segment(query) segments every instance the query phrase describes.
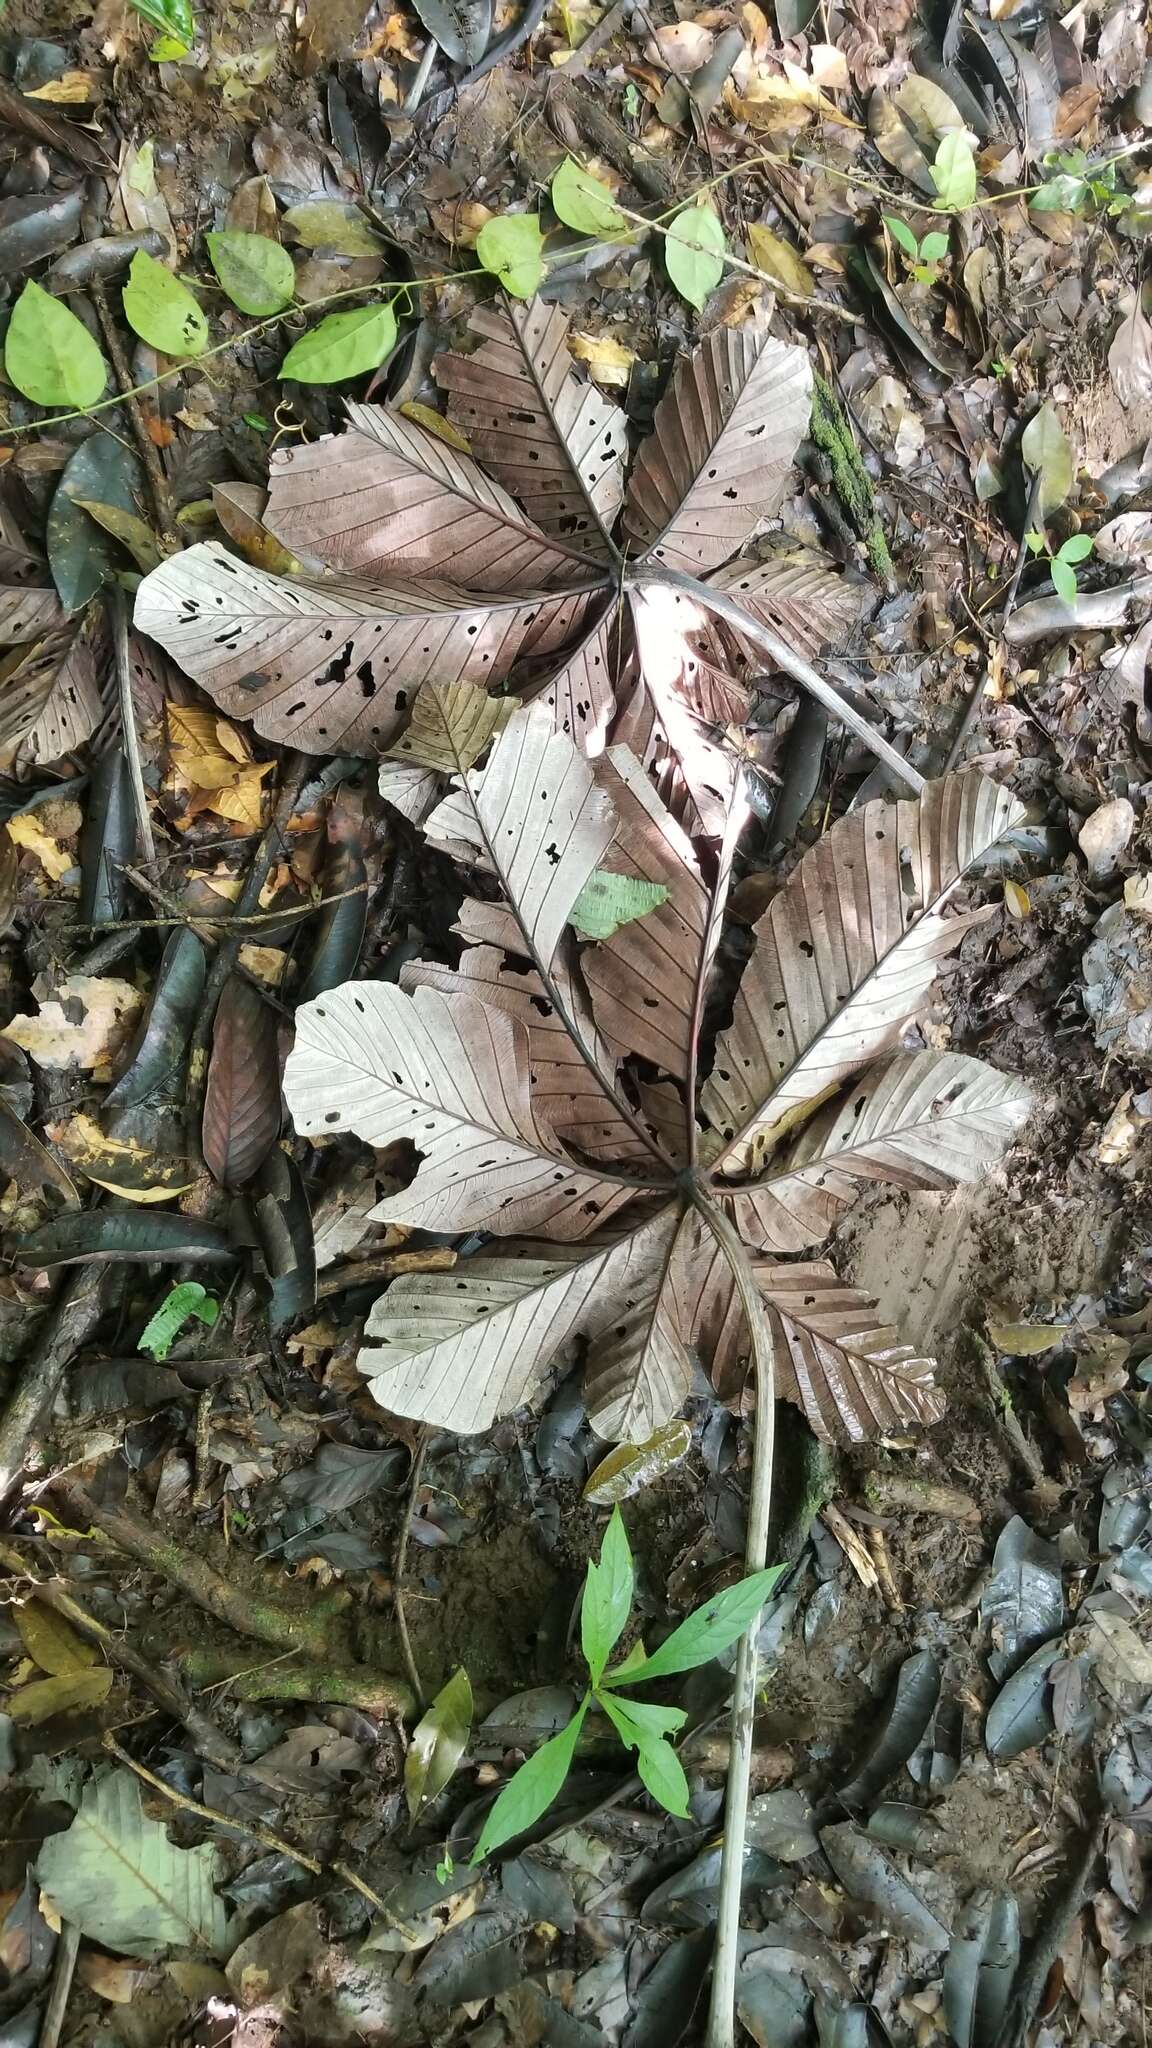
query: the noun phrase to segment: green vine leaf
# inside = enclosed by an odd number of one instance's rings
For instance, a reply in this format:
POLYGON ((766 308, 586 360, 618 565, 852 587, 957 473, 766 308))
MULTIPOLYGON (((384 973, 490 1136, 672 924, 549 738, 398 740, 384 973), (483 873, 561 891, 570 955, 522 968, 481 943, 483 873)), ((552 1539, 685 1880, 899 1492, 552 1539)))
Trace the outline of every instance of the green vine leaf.
POLYGON ((24 287, 10 318, 5 344, 5 368, 10 381, 25 398, 40 406, 84 409, 96 403, 105 391, 108 373, 104 357, 84 325, 70 309, 31 280, 24 287))
POLYGON ((937 194, 935 208, 942 211, 959 211, 974 204, 977 188, 976 164, 966 135, 961 129, 948 130, 942 139, 930 170, 937 194))
POLYGON ((628 221, 616 204, 607 185, 570 158, 566 158, 553 177, 550 196, 554 210, 561 221, 579 233, 591 236, 610 236, 628 232, 628 221))
POLYGON ((338 383, 378 368, 395 346, 397 331, 395 313, 387 302, 326 316, 317 326, 303 335, 290 349, 278 372, 281 380, 290 378, 305 383, 338 383))
POLYGON ((122 297, 124 314, 133 331, 150 346, 165 354, 176 356, 197 356, 205 349, 209 338, 206 318, 189 289, 154 257, 140 251, 134 256, 122 297))
POLYGON ((195 30, 191 0, 130 0, 135 12, 152 27, 171 37, 186 50, 194 42, 195 30))
POLYGON ((210 261, 223 290, 240 311, 256 317, 272 316, 290 304, 295 292, 295 269, 291 256, 280 244, 263 235, 238 231, 223 231, 206 235, 206 240, 210 261))
POLYGON ((1057 556, 1050 561, 1049 570, 1054 589, 1061 600, 1068 604, 1074 603, 1077 593, 1077 580, 1074 568, 1057 556))
POLYGON ((512 296, 527 299, 533 296, 544 276, 543 239, 537 215, 510 214, 497 217, 485 223, 476 240, 476 254, 484 268, 497 277, 512 296))
POLYGON ((683 297, 698 310, 702 309, 709 295, 721 281, 724 269, 723 257, 726 245, 723 227, 718 217, 710 208, 692 205, 684 209, 670 225, 665 241, 665 260, 670 280, 683 297))
POLYGON ((175 1285, 148 1322, 138 1341, 137 1350, 150 1353, 157 1361, 165 1360, 177 1335, 185 1322, 194 1318, 210 1328, 219 1316, 219 1305, 200 1282, 190 1281, 175 1285))

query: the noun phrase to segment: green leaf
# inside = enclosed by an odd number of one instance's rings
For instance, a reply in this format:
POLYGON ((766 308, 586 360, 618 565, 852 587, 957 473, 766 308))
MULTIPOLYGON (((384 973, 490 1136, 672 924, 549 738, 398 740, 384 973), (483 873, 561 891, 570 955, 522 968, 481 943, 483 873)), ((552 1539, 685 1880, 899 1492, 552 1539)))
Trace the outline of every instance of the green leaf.
POLYGON ((475 244, 476 254, 484 268, 496 276, 511 295, 520 298, 532 298, 544 276, 543 241, 538 216, 530 214, 507 214, 487 221, 481 229, 475 244))
POLYGON ((932 232, 925 236, 919 251, 920 258, 926 263, 936 263, 947 257, 950 244, 949 236, 942 232, 932 232))
POLYGON ((171 36, 186 48, 194 41, 195 31, 191 0, 131 0, 131 4, 142 19, 152 27, 171 36))
POLYGON ((155 258, 140 250, 133 258, 122 296, 124 314, 133 331, 154 349, 173 356, 197 356, 208 343, 208 325, 201 308, 187 287, 155 258))
POLYGON ((390 303, 381 303, 327 316, 292 346, 280 367, 280 380, 290 378, 307 383, 337 383, 378 368, 396 344, 396 319, 390 303))
POLYGON ((1029 197, 1029 207, 1032 212, 1059 211, 1077 213, 1083 209, 1089 194, 1085 179, 1070 175, 1058 175, 1048 181, 1029 197))
POLYGON ((634 1575, 631 1551, 620 1510, 615 1506, 602 1542, 599 1564, 589 1563, 581 1608, 582 1648, 591 1673, 593 1687, 599 1682, 611 1653, 627 1622, 633 1598, 634 1575))
POLYGON ((491 1810, 469 1862, 474 1866, 494 1849, 532 1825, 547 1809, 561 1789, 572 1763, 577 1742, 591 1699, 588 1693, 564 1729, 544 1743, 518 1770, 499 1796, 491 1810))
POLYGON ((672 1469, 688 1455, 692 1441, 691 1428, 682 1418, 664 1425, 640 1445, 625 1443, 615 1445, 590 1475, 583 1490, 583 1499, 592 1505, 609 1506, 630 1497, 672 1469))
POLYGON ((5 368, 10 381, 25 398, 40 406, 85 409, 97 403, 106 388, 108 369, 99 348, 77 316, 33 281, 27 282, 12 312, 5 343, 5 368))
POLYGON ((1071 536, 1064 541, 1057 552, 1056 559, 1061 562, 1074 563, 1085 559, 1093 552, 1094 542, 1092 536, 1082 533, 1071 536))
POLYGON ((1027 546, 1034 555, 1038 555, 1046 551, 1047 547, 1046 539, 1043 533, 1036 529, 1030 529, 1025 532, 1024 538, 1027 546))
POLYGON ((149 1353, 158 1361, 166 1359, 177 1334, 185 1322, 194 1318, 210 1328, 219 1316, 219 1305, 200 1282, 191 1281, 175 1285, 147 1324, 138 1341, 137 1349, 149 1353))
POLYGON ((551 201, 558 218, 577 232, 591 236, 609 236, 628 231, 629 224, 605 184, 570 158, 565 158, 552 179, 551 201))
POLYGON ((1021 455, 1026 468, 1040 479, 1039 506, 1041 516, 1045 517, 1062 504, 1069 495, 1073 479, 1073 461, 1071 447, 1052 404, 1047 400, 1031 418, 1021 437, 1021 455))
POLYGON ((1074 603, 1077 593, 1077 580, 1074 568, 1057 557, 1049 562, 1049 570, 1054 588, 1058 596, 1067 604, 1074 603))
POLYGON ((586 940, 608 940, 623 926, 640 918, 667 900, 668 890, 666 885, 602 869, 595 869, 581 889, 570 912, 570 920, 580 938, 586 940))
POLYGON ((449 1782, 467 1746, 473 1718, 473 1694, 466 1671, 460 1666, 441 1690, 413 1732, 404 1770, 405 1793, 410 1817, 415 1822, 422 1807, 437 1796, 449 1782))
POLYGON ((937 193, 936 210, 957 211, 972 205, 976 197, 977 177, 973 154, 965 133, 961 130, 949 130, 941 140, 930 170, 937 193))
POLYGON ((906 254, 915 259, 919 253, 917 239, 910 227, 899 217, 883 215, 882 220, 891 237, 906 254))
POLYGON ((304 246, 346 256, 380 256, 382 245, 359 209, 350 202, 315 200, 302 202, 286 211, 284 221, 304 246))
POLYGON ((108 1665, 98 1665, 87 1669, 73 1670, 24 1685, 11 1694, 4 1705, 10 1720, 23 1727, 32 1727, 65 1712, 90 1712, 107 1698, 112 1686, 113 1673, 108 1665))
POLYGON ((217 1957, 230 1952, 225 1909, 214 1888, 219 1872, 218 1850, 210 1843, 186 1851, 170 1842, 165 1826, 144 1815, 137 1779, 127 1771, 111 1771, 88 1783, 72 1826, 50 1837, 39 1852, 37 1881, 60 1917, 73 1923, 85 1937, 117 1952, 150 1959, 168 1946, 193 1947, 217 1957))
MULTIPOLYGON (((632 1684, 692 1669, 712 1659, 733 1644, 752 1622, 785 1568, 779 1564, 745 1578, 688 1616, 656 1652, 639 1663, 631 1662, 626 1679, 632 1684)), ((608 1673, 604 1684, 618 1684, 623 1674, 618 1670, 608 1673)))
POLYGON ((295 289, 295 270, 291 256, 280 244, 265 236, 241 231, 224 231, 207 234, 206 241, 210 260, 217 277, 228 297, 241 311, 254 316, 271 316, 291 303, 295 289))
POLYGON ((693 205, 685 208, 670 225, 665 240, 665 261, 670 280, 683 297, 698 310, 702 309, 708 296, 720 282, 724 271, 723 255, 726 247, 723 227, 718 217, 710 208, 693 205))
POLYGON ((687 1717, 682 1710, 653 1708, 632 1701, 622 1702, 605 1693, 599 1701, 626 1746, 637 1751, 637 1769, 643 1784, 658 1804, 677 1817, 686 1818, 689 1813, 689 1787, 680 1761, 657 1718, 677 1713, 678 1719, 673 1725, 680 1726, 687 1717))

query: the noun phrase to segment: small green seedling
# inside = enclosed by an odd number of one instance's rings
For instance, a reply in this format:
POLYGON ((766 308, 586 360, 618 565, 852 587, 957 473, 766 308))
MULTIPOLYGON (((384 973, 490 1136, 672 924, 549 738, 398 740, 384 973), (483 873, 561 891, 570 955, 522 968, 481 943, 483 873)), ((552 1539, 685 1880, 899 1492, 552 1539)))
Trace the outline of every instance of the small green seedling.
POLYGON ((174 1286, 145 1326, 138 1342, 138 1350, 149 1353, 158 1362, 166 1359, 173 1343, 185 1323, 192 1318, 211 1328, 219 1314, 219 1305, 199 1282, 189 1281, 174 1286))
POLYGON ((1032 212, 1057 211, 1090 217, 1102 215, 1118 219, 1132 207, 1135 196, 1118 184, 1118 158, 1093 164, 1082 149, 1049 152, 1044 159, 1044 167, 1051 173, 1028 200, 1032 212))
POLYGON ((882 219, 885 228, 908 260, 912 276, 920 283, 931 285, 939 279, 941 262, 947 257, 949 249, 949 236, 940 230, 930 232, 919 243, 911 228, 899 217, 884 215, 882 219))
POLYGON ((1051 551, 1047 539, 1043 532, 1033 529, 1026 533, 1025 540, 1034 555, 1046 557, 1051 580, 1058 596, 1069 605, 1075 601, 1078 584, 1074 565, 1084 560, 1092 552, 1094 544, 1092 537, 1081 533, 1071 536, 1063 542, 1054 555, 1051 551))
POLYGON ((520 1766, 493 1805, 470 1861, 474 1864, 537 1821, 559 1794, 571 1766, 585 1718, 594 1704, 605 1714, 627 1748, 636 1750, 636 1769, 649 1794, 667 1811, 682 1818, 688 1815, 688 1784, 670 1738, 687 1720, 686 1711, 621 1696, 620 1688, 694 1669, 728 1649, 753 1622, 784 1568, 778 1565, 748 1576, 690 1614, 650 1657, 639 1643, 611 1670, 607 1662, 629 1619, 634 1591, 633 1559, 620 1511, 616 1506, 604 1536, 599 1563, 589 1565, 582 1601, 580 1638, 591 1681, 570 1721, 520 1766))

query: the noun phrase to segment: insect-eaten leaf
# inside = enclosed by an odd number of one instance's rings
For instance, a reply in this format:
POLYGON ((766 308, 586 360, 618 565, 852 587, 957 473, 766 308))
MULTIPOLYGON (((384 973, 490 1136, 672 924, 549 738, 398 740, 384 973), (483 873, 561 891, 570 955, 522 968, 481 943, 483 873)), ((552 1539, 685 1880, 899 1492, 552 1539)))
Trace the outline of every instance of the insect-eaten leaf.
POLYGON ((171 1289, 165 1299, 148 1321, 137 1342, 137 1349, 148 1353, 159 1362, 166 1359, 176 1338, 187 1321, 195 1320, 211 1328, 219 1316, 219 1304, 198 1281, 181 1282, 171 1289))
POLYGON ((717 215, 706 205, 693 205, 683 209, 670 224, 664 243, 665 260, 670 280, 683 297, 698 310, 702 309, 709 295, 719 284, 723 276, 726 242, 723 227, 717 215))
POLYGON ((256 317, 271 316, 290 304, 295 292, 295 269, 290 253, 268 236, 234 230, 208 233, 206 240, 210 261, 222 287, 231 301, 240 311, 256 317))
POLYGON ((5 340, 5 367, 9 380, 22 395, 39 406, 83 410, 97 403, 104 393, 109 373, 103 355, 81 320, 63 303, 30 279, 25 285, 10 317, 5 340))
POLYGON ((209 334, 207 321, 193 293, 159 261, 140 250, 133 258, 122 296, 125 317, 133 331, 152 347, 166 354, 191 357, 201 354, 208 344, 209 334))
POLYGON ((304 383, 340 383, 379 367, 395 346, 397 331, 395 314, 390 303, 383 303, 328 315, 292 345, 278 372, 281 381, 291 379, 304 383))
POLYGON ((543 238, 538 217, 530 214, 509 214, 494 217, 481 228, 475 244, 476 254, 483 267, 496 276, 509 294, 518 299, 530 299, 537 290, 544 276, 543 238))
POLYGON ((553 207, 559 219, 580 234, 599 237, 615 236, 628 231, 627 219, 618 207, 608 186, 569 157, 564 159, 552 179, 550 194, 553 207))
POLYGON ((422 1809, 438 1796, 451 1779, 467 1747, 473 1719, 473 1695, 467 1672, 460 1666, 441 1690, 412 1733, 404 1771, 405 1796, 411 1821, 416 1822, 422 1809))
POLYGON ((571 922, 578 936, 586 941, 610 939, 622 926, 640 918, 668 899, 667 885, 604 869, 596 869, 583 886, 572 907, 571 922))

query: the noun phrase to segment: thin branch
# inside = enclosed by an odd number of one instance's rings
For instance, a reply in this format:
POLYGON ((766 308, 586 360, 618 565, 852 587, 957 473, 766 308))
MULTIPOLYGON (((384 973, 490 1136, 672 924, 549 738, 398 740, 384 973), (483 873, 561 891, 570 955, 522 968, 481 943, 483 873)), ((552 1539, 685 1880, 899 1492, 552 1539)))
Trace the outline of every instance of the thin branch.
POLYGON ((59 1942, 55 1956, 48 1998, 38 2038, 37 2048, 57 2048, 61 2038, 81 1941, 81 1929, 74 1923, 65 1920, 61 1926, 59 1942))
POLYGON ((157 857, 144 784, 131 677, 127 610, 123 591, 113 583, 106 594, 112 629, 122 739, 128 768, 136 821, 139 857, 146 863, 153 863, 157 857))
POLYGON ((690 1024, 686 1092, 689 1164, 694 1170, 698 1163, 699 1131, 696 1114, 698 1068, 703 1017, 711 971, 727 905, 736 846, 748 817, 748 807, 744 792, 744 768, 737 762, 731 796, 718 856, 717 876, 709 900, 696 975, 690 1024))
POLYGON ((627 581, 632 588, 670 588, 684 593, 732 628, 744 639, 768 654, 777 666, 796 681, 863 742, 900 782, 917 795, 924 791, 925 779, 817 670, 799 654, 779 634, 752 617, 736 600, 694 577, 675 569, 656 569, 641 565, 628 572, 627 581))
MULTIPOLYGON (((731 1760, 727 1780, 719 1903, 706 2048, 735 2048, 735 2006, 742 1888, 757 1681, 757 1638, 761 1619, 758 1613, 741 1639, 738 1650, 731 1713, 731 1760)), ((771 1509, 775 1432, 775 1376, 772 1332, 747 1254, 730 1220, 698 1181, 692 1195, 728 1264, 749 1331, 757 1388, 753 1466, 745 1560, 748 1575, 766 1566, 771 1509)))
POLYGON ((131 369, 109 306, 104 284, 93 279, 89 291, 120 388, 120 393, 148 481, 160 536, 172 548, 181 544, 174 524, 170 489, 160 462, 158 449, 150 436, 139 404, 140 388, 134 386, 131 369))

